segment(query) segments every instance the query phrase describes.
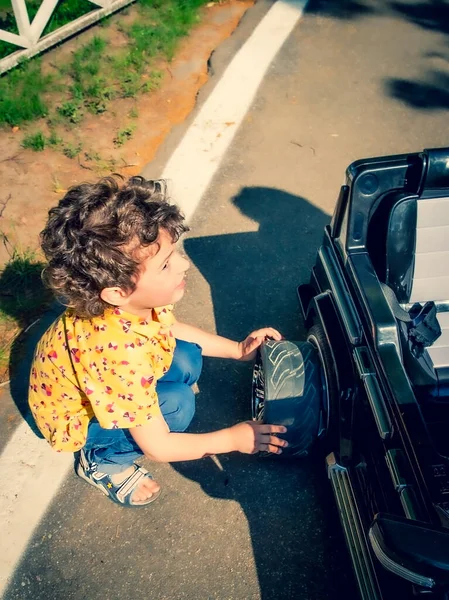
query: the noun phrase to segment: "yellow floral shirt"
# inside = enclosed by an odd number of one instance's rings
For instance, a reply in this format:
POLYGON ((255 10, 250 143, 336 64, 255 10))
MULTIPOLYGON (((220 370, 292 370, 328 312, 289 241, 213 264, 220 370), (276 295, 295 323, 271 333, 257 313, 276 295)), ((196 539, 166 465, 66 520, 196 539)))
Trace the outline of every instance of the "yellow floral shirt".
POLYGON ((40 340, 35 352, 30 377, 29 403, 32 413, 41 432, 55 450, 74 452, 85 445, 89 420, 95 416, 104 429, 137 427, 146 424, 151 417, 161 415, 156 390, 156 383, 170 367, 175 347, 175 340, 169 328, 173 323, 172 305, 152 310, 152 318, 146 320, 116 308, 107 308, 103 316, 87 319, 78 318, 68 309, 57 319, 40 340))

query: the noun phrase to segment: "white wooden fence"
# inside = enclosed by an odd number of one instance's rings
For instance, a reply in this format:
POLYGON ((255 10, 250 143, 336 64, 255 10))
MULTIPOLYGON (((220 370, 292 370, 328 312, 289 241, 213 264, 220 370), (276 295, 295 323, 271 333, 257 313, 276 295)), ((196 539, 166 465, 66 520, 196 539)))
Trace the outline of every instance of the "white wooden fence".
POLYGON ((11 0, 19 35, 0 29, 0 39, 18 47, 17 51, 0 60, 0 74, 16 66, 21 59, 31 57, 45 50, 87 27, 102 18, 135 1, 136 0, 87 0, 93 4, 92 11, 68 23, 42 38, 41 36, 57 5, 65 0, 43 0, 34 19, 30 22, 25 0, 11 0))

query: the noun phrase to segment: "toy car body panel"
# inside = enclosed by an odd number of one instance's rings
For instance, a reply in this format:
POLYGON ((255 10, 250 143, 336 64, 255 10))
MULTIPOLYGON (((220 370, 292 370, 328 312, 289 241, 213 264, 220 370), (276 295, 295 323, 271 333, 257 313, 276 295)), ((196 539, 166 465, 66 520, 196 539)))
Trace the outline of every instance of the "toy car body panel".
POLYGON ((333 403, 320 403, 321 421, 329 430, 326 463, 362 600, 411 599, 422 593, 439 600, 449 597, 449 562, 442 557, 448 548, 449 515, 449 148, 428 150, 418 153, 361 160, 350 165, 330 225, 326 227, 309 282, 297 289, 306 328, 320 328, 331 349, 325 356, 335 374, 333 403), (400 541, 402 535, 408 539, 408 547, 400 541))
MULTIPOLYGON (((315 294, 304 311, 310 323, 314 296, 329 292, 334 300, 335 316, 339 319, 354 367, 353 396, 346 406, 340 402, 339 422, 351 420, 353 426, 346 432, 346 445, 341 442, 328 457, 328 473, 333 486, 362 598, 410 598, 420 591, 442 599, 448 590, 445 569, 433 578, 419 572, 418 564, 410 562, 407 570, 404 555, 396 563, 382 551, 371 527, 378 513, 387 513, 413 521, 419 521, 441 530, 442 537, 434 540, 435 544, 447 543, 449 496, 448 444, 445 432, 449 426, 449 405, 444 361, 429 367, 432 348, 413 346, 413 331, 409 322, 398 321, 399 308, 408 311, 414 302, 432 302, 441 320, 447 310, 449 262, 442 260, 449 249, 449 242, 444 239, 449 223, 449 148, 415 154, 359 160, 348 168, 346 185, 342 188, 331 225, 327 228, 311 279, 315 294), (420 266, 419 250, 425 240, 433 246, 433 254, 427 262, 427 282, 420 266), (382 285, 392 290, 394 295, 387 297, 382 285), (432 218, 432 211, 437 211, 437 218, 432 218)), ((445 342, 436 340, 435 347, 444 347, 445 342)), ((411 540, 419 530, 411 530, 411 540)))

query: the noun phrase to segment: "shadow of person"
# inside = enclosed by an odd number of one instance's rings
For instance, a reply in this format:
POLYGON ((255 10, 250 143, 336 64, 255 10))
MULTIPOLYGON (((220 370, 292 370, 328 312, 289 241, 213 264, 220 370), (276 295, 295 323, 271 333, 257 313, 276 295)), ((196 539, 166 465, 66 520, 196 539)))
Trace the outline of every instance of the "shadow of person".
MULTIPOLYGON (((210 459, 171 465, 182 475, 199 483, 207 494, 216 498, 232 499, 240 503, 248 521, 262 598, 323 598, 352 597, 352 580, 345 577, 351 568, 345 563, 345 553, 338 553, 342 543, 322 460, 313 457, 300 461, 281 460, 277 457, 263 458, 232 454, 218 457, 222 470, 210 459)), ((276 327, 289 339, 303 338, 296 296, 296 285, 308 281, 318 246, 329 217, 304 199, 276 189, 253 187, 244 189, 232 200, 240 212, 258 222, 261 228, 257 231, 187 239, 184 245, 186 253, 210 285, 218 334, 241 340, 252 330, 265 325, 276 327)), ((250 418, 250 390, 251 364, 206 358, 202 374, 193 431, 211 431, 250 418)))
POLYGON ((449 37, 449 4, 443 0, 431 0, 423 2, 390 2, 389 7, 401 18, 425 30, 435 33, 436 50, 422 54, 426 62, 423 68, 422 76, 416 80, 393 78, 385 80, 385 90, 391 97, 401 101, 414 109, 421 110, 443 110, 449 108, 449 76, 447 71, 449 63, 447 48, 448 39, 442 42, 441 34, 449 37))
POLYGON ((432 71, 426 73, 425 80, 419 81, 414 81, 402 79, 392 79, 386 80, 385 85, 387 92, 390 96, 403 102, 415 109, 424 110, 440 110, 449 108, 449 76, 445 73, 441 71, 432 71))
POLYGON ((445 0, 429 0, 431 1, 406 3, 402 2, 391 2, 390 7, 399 14, 407 19, 416 25, 426 29, 449 35, 449 6, 445 0))
POLYGON ((317 250, 322 238, 324 226, 330 218, 305 200, 280 190, 269 188, 252 187, 245 188, 233 199, 233 203, 243 214, 259 224, 258 232, 244 232, 217 236, 186 239, 184 245, 185 251, 206 280, 210 286, 217 327, 221 335, 232 337, 242 335, 249 329, 271 324, 290 337, 300 332, 296 294, 296 287, 301 282, 308 281, 317 250))
POLYGON ((29 377, 35 349, 40 339, 45 332, 56 319, 64 310, 63 306, 55 301, 31 328, 22 334, 13 344, 10 356, 10 390, 11 396, 22 416, 32 430, 38 437, 43 438, 43 437, 37 426, 29 408, 28 400, 29 377))
POLYGON ((360 2, 357 0, 311 0, 306 7, 306 12, 325 16, 336 19, 343 19, 350 20, 369 15, 377 11, 375 6, 370 6, 368 2, 360 2))
POLYGON ((53 321, 62 313, 63 308, 59 303, 52 301, 52 295, 45 287, 41 279, 41 275, 44 264, 35 260, 33 256, 24 255, 13 256, 3 270, 0 277, 0 309, 3 314, 13 319, 21 331, 12 344, 10 351, 8 368, 9 374, 11 396, 23 418, 37 436, 42 437, 29 410, 28 401, 28 395, 29 375, 35 348, 40 338, 53 321))

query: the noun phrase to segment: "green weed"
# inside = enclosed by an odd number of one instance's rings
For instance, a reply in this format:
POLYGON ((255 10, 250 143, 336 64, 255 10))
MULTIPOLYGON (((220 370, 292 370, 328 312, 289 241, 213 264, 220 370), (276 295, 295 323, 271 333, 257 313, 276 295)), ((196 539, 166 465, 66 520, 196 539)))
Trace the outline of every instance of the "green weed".
POLYGON ((90 161, 99 162, 102 160, 100 154, 97 152, 91 152, 85 151, 84 153, 84 157, 86 161, 90 161))
POLYGON ((131 26, 129 34, 136 47, 150 56, 161 54, 170 60, 173 58, 179 39, 187 34, 193 25, 198 22, 198 10, 205 0, 167 0, 163 2, 151 0, 140 0, 142 19, 131 26))
POLYGON ((145 82, 145 83, 142 87, 142 92, 149 92, 154 91, 159 88, 162 82, 163 73, 159 71, 151 71, 149 75, 149 80, 145 82))
POLYGON ((142 86, 142 80, 140 72, 126 72, 119 78, 119 84, 122 95, 122 97, 127 98, 131 97, 133 98, 137 95, 140 90, 142 86))
POLYGON ((82 105, 76 101, 70 100, 57 107, 58 113, 72 123, 75 124, 79 123, 83 117, 82 105))
POLYGON ((69 67, 68 72, 75 81, 81 83, 90 76, 94 76, 98 74, 100 69, 100 59, 104 52, 107 45, 107 42, 102 38, 95 36, 92 40, 74 52, 72 60, 69 67))
POLYGON ((72 159, 79 155, 82 149, 82 145, 83 144, 79 143, 75 145, 73 144, 66 144, 63 148, 63 154, 67 157, 71 159, 72 159))
POLYGON ((84 100, 85 94, 85 90, 83 86, 80 82, 75 82, 71 87, 70 85, 69 90, 72 96, 72 99, 76 102, 80 103, 84 100))
POLYGON ((35 151, 43 151, 47 144, 47 140, 41 130, 36 133, 27 135, 23 140, 22 143, 23 148, 28 149, 35 151))
POLYGON ((52 130, 49 137, 47 139, 48 144, 53 147, 59 146, 62 142, 63 140, 57 134, 54 130, 52 130))
POLYGON ((134 124, 118 131, 114 139, 113 138, 113 142, 116 147, 121 146, 127 141, 131 138, 136 128, 136 124, 134 124))
POLYGON ((41 71, 41 64, 39 60, 24 63, 0 79, 0 125, 19 125, 26 121, 34 120, 47 115, 48 111, 48 107, 42 96, 44 92, 51 88, 52 78, 48 75, 43 75, 41 71))

